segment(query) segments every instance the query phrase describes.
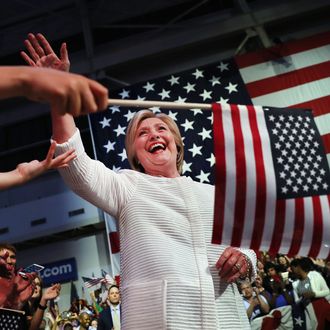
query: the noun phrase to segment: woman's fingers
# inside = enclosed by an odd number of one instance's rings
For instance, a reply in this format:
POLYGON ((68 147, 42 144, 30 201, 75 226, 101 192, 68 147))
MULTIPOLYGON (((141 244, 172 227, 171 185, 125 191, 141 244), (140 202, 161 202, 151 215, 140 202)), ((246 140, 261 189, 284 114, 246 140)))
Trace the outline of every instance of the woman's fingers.
POLYGON ((37 53, 29 39, 28 41, 28 39, 24 41, 24 44, 27 50, 30 55, 30 56, 35 63, 40 59, 40 57, 37 53))
POLYGON ((51 46, 48 42, 46 38, 40 33, 39 32, 36 36, 36 40, 42 45, 46 55, 52 54, 52 53, 56 54, 55 53, 51 46))
POLYGON ((26 63, 30 66, 36 66, 35 60, 34 62, 27 53, 23 51, 22 51, 20 52, 21 56, 26 63))

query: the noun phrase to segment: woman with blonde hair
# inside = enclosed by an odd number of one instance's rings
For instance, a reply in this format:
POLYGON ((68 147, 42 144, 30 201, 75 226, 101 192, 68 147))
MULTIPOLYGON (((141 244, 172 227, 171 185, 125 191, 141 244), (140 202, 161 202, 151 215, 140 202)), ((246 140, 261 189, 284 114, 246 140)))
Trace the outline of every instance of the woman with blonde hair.
MULTIPOLYGON (((58 154, 74 148, 78 157, 70 162, 68 167, 61 170, 61 174, 67 184, 79 195, 116 218, 119 222, 121 251, 121 263, 122 329, 181 329, 249 329, 249 324, 235 280, 239 278, 251 277, 255 271, 256 258, 254 252, 211 243, 213 223, 214 186, 193 181, 190 177, 180 176, 183 159, 183 145, 180 133, 174 121, 164 114, 154 114, 150 109, 137 112, 127 128, 126 147, 127 153, 132 169, 114 172, 98 161, 90 159, 85 152, 79 133, 71 115, 60 116, 52 112, 53 130, 53 138, 58 142, 57 149, 58 154)), ((26 44, 30 53, 37 54, 33 60, 39 65, 45 64, 44 56, 56 56, 43 35, 30 36, 26 44)), ((58 66, 58 62, 70 65, 63 45, 61 58, 57 58, 53 66, 58 66)))

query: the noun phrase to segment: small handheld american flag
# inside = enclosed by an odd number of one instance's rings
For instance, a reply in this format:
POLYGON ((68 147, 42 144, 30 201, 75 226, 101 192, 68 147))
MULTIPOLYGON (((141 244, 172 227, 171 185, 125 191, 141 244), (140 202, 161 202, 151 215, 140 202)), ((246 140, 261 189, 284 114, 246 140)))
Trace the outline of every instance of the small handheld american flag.
POLYGON ((26 321, 25 311, 14 310, 10 309, 0 308, 0 329, 3 330, 24 330, 28 329, 26 321))

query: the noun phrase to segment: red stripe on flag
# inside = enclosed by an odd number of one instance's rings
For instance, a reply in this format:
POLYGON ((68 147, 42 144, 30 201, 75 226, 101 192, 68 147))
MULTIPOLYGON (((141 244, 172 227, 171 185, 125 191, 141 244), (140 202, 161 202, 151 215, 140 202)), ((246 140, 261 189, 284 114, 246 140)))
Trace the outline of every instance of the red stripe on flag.
POLYGON ((254 227, 250 248, 255 250, 259 250, 261 242, 262 237, 263 236, 259 234, 262 233, 264 229, 264 224, 266 209, 266 179, 264 161, 261 141, 257 123, 257 118, 255 108, 252 106, 247 106, 248 110, 249 120, 253 141, 254 151, 254 155, 256 170, 256 209, 254 227))
POLYGON ((304 199, 302 198, 296 198, 295 201, 295 218, 294 223, 293 236, 291 242, 291 246, 287 254, 290 258, 298 254, 301 244, 303 236, 304 228, 304 221, 305 217, 304 212, 304 199))
POLYGON ((326 61, 328 62, 321 63, 297 70, 281 74, 246 84, 247 89, 249 93, 252 98, 293 87, 307 83, 319 80, 330 76, 330 61, 326 61))
POLYGON ((321 136, 325 150, 325 153, 328 154, 330 153, 330 133, 326 134, 321 136))
POLYGON ((326 114, 330 112, 330 95, 326 96, 316 99, 310 101, 292 105, 289 107, 296 108, 301 108, 312 109, 314 117, 315 117, 326 114))
POLYGON ((117 232, 111 232, 110 231, 109 236, 111 247, 111 252, 114 254, 120 252, 120 246, 119 233, 117 232))
POLYGON ((318 196, 314 196, 312 197, 313 205, 313 213, 314 221, 312 241, 310 250, 308 254, 308 256, 315 258, 317 257, 320 251, 321 244, 323 235, 323 219, 321 205, 320 197, 318 196))
POLYGON ((279 59, 279 58, 311 49, 323 46, 329 44, 330 38, 330 32, 324 32, 326 33, 321 33, 303 40, 299 40, 295 41, 269 48, 256 52, 242 55, 235 58, 236 62, 240 68, 242 68, 268 61, 279 59))
POLYGON ((226 189, 226 168, 225 145, 225 141, 223 127, 222 115, 221 106, 217 103, 212 104, 213 118, 214 149, 216 160, 216 182, 215 193, 214 218, 212 241, 212 243, 217 244, 221 244, 223 227, 224 225, 225 193, 226 189))
POLYGON ((285 225, 285 221, 286 201, 283 199, 278 199, 276 203, 276 211, 275 222, 273 231, 272 238, 269 250, 269 254, 273 256, 277 254, 280 248, 284 230, 285 225))
POLYGON ((236 172, 236 192, 235 201, 234 220, 232 237, 231 246, 240 246, 243 230, 244 219, 246 204, 246 163, 244 141, 241 124, 240 117, 240 111, 237 105, 231 105, 231 111, 233 126, 235 146, 236 172))

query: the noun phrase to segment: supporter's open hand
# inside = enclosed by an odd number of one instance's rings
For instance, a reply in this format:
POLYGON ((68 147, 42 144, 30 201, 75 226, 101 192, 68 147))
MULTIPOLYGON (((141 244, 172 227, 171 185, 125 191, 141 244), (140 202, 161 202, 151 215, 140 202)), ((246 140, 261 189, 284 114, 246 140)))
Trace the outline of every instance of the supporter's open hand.
POLYGON ((245 278, 250 276, 250 271, 251 269, 248 263, 247 257, 241 252, 239 250, 232 247, 227 247, 222 254, 216 263, 216 267, 219 271, 219 276, 224 279, 229 283, 235 282, 238 278, 245 278))
POLYGON ((17 170, 21 178, 21 183, 26 182, 48 170, 53 169, 67 167, 69 162, 76 157, 74 150, 70 150, 54 158, 55 151, 56 147, 56 143, 57 142, 53 141, 48 151, 46 158, 42 161, 34 160, 30 162, 21 163, 17 166, 17 170))
POLYGON ((59 296, 61 288, 61 285, 59 284, 53 284, 52 286, 46 289, 45 290, 42 296, 42 299, 46 300, 46 301, 57 298, 59 296))

